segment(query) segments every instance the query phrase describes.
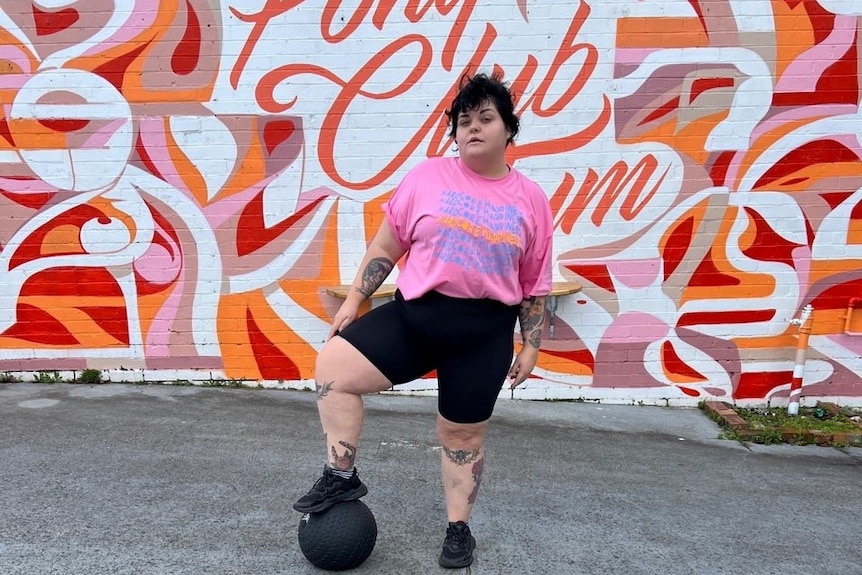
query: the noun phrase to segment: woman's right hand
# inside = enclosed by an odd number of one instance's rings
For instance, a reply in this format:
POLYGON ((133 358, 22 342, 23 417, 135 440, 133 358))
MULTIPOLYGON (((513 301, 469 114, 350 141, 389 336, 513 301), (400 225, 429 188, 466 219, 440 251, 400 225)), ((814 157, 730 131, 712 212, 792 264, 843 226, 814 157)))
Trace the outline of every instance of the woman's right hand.
POLYGON ((329 334, 327 339, 330 339, 344 329, 358 317, 360 302, 355 301, 351 298, 347 298, 339 308, 333 319, 329 334))

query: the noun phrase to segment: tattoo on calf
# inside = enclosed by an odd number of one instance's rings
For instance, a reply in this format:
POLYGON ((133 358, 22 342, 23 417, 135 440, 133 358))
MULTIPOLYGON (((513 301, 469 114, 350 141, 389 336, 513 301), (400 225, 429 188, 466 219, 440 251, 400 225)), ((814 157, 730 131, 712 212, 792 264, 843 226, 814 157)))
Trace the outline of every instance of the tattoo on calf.
POLYGON ((334 445, 332 445, 330 454, 332 460, 331 462, 334 468, 347 471, 352 470, 355 465, 356 447, 349 443, 344 441, 339 441, 338 444, 345 448, 344 454, 339 456, 334 445))
POLYGON ((317 399, 319 400, 327 395, 331 389, 334 381, 330 381, 321 383, 316 382, 316 387, 317 399))
POLYGON ((468 498, 468 503, 473 504, 476 500, 481 482, 484 469, 484 458, 480 458, 472 465, 472 474, 474 485, 473 489, 468 498))
POLYGON ((362 273, 361 284, 356 289, 366 297, 370 297, 380 286, 389 274, 394 266, 393 262, 383 256, 371 259, 362 273))
POLYGON ((466 450, 452 450, 444 446, 442 448, 449 460, 458 465, 462 466, 474 461, 479 455, 479 450, 468 451, 466 450))

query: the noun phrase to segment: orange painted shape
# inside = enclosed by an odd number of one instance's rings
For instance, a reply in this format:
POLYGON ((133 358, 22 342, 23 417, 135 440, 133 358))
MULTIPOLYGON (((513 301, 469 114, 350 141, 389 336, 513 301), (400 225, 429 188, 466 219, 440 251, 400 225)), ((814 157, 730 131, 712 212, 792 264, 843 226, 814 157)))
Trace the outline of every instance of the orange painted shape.
POLYGON ((68 224, 66 225, 61 225, 47 231, 43 237, 40 252, 40 256, 45 256, 69 254, 78 255, 86 253, 85 252, 79 241, 80 227, 68 224))
POLYGON ((771 3, 775 25, 775 41, 773 46, 776 51, 775 58, 775 77, 780 78, 784 73, 787 67, 798 58, 801 54, 815 45, 815 35, 812 23, 808 16, 804 1, 791 6, 791 3, 779 0, 773 0, 771 3))
POLYGON ((662 48, 705 47, 709 45, 708 35, 700 20, 696 18, 674 17, 633 17, 617 19, 616 48, 662 48))
POLYGON ((708 380, 700 373, 679 357, 672 343, 666 340, 662 344, 661 348, 662 366, 664 373, 669 380, 675 383, 688 383, 708 380))
POLYGON ((1 336, 24 340, 32 344, 40 344, 35 347, 47 346, 57 346, 70 347, 77 346, 79 342, 61 321, 45 310, 35 306, 30 305, 19 300, 16 309, 16 322, 9 327, 3 332, 1 336))

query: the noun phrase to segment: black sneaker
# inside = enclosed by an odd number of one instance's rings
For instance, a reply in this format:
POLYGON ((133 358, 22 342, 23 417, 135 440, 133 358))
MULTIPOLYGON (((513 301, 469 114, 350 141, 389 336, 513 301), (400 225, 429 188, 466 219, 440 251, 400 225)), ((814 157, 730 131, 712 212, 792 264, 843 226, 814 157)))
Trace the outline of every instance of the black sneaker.
POLYGON ((334 474, 330 468, 324 467, 323 476, 316 482, 308 493, 294 503, 294 509, 302 513, 315 513, 323 511, 340 502, 355 500, 360 498, 367 494, 367 487, 359 480, 355 467, 350 479, 344 479, 334 474))
POLYGON ((475 548, 475 539, 471 534, 469 526, 463 521, 449 524, 439 560, 439 566, 446 568, 455 569, 469 566, 473 561, 473 552, 475 548))

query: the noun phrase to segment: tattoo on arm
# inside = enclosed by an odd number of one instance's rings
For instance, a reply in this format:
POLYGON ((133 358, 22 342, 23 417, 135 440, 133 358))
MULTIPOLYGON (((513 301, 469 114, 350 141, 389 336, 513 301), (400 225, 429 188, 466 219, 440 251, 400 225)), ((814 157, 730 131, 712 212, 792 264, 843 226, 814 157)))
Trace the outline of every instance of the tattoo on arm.
POLYGON ((317 399, 319 400, 324 397, 327 396, 332 387, 334 381, 329 381, 321 383, 316 381, 316 387, 317 399))
POLYGON ((479 450, 468 451, 466 450, 452 450, 443 445, 442 447, 443 451, 450 461, 460 466, 462 466, 474 461, 479 455, 479 450))
POLYGON ((334 444, 331 448, 331 456, 333 467, 340 470, 348 471, 353 469, 355 465, 356 447, 349 443, 344 441, 337 442, 345 449, 343 455, 338 455, 334 444))
POLYGON ((534 296, 529 299, 522 301, 519 310, 519 320, 523 341, 538 349, 540 347, 543 327, 545 318, 545 308, 546 298, 543 296, 534 296))
POLYGON ((371 296, 380 286, 389 274, 394 266, 394 263, 385 257, 376 257, 369 261, 362 273, 361 281, 361 285, 356 287, 356 290, 363 294, 367 298, 371 296))
POLYGON ((472 465, 472 476, 474 484, 473 490, 468 497, 468 504, 473 504, 476 500, 481 482, 484 469, 484 458, 480 458, 472 465))

